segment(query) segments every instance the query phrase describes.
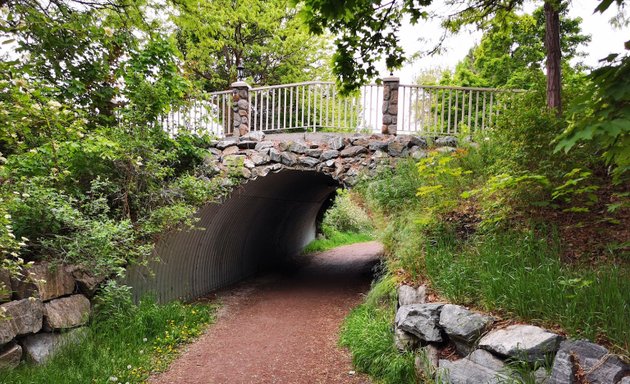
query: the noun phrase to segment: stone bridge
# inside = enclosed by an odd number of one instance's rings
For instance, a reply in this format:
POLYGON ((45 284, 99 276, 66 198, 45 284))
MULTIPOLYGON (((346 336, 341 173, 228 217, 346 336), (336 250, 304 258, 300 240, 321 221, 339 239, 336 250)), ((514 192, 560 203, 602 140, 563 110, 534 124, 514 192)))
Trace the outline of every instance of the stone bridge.
MULTIPOLYGON (((213 143, 206 166, 222 169, 233 166, 243 175, 243 182, 221 203, 207 205, 198 211, 198 226, 202 229, 169 233, 157 244, 156 253, 159 260, 146 267, 135 267, 130 270, 127 283, 133 287, 136 299, 149 292, 156 294, 159 301, 190 300, 242 279, 279 262, 296 257, 315 236, 317 223, 334 198, 336 189, 355 185, 360 174, 374 174, 378 167, 393 167, 398 159, 406 157, 421 158, 425 156, 428 146, 425 138, 414 136, 375 135, 369 136, 315 133, 265 135, 260 132, 252 132, 240 137, 229 137, 213 143)), ((442 151, 451 151, 457 142, 451 137, 442 137, 433 142, 442 151)))

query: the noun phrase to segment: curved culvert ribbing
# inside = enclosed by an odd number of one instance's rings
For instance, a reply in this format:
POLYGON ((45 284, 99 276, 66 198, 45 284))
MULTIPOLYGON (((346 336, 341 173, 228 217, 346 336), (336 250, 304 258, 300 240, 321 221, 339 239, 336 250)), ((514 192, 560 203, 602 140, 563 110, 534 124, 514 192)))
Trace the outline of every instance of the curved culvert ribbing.
POLYGON ((144 268, 131 268, 127 281, 134 289, 134 295, 136 299, 149 292, 156 294, 158 301, 165 302, 176 299, 189 300, 253 274, 266 264, 296 256, 315 235, 317 214, 330 195, 340 185, 329 176, 312 171, 285 170, 247 183, 238 187, 227 200, 220 204, 211 204, 198 211, 199 222, 197 226, 204 229, 169 234, 160 241, 155 249, 160 261, 151 264, 152 275, 144 268))

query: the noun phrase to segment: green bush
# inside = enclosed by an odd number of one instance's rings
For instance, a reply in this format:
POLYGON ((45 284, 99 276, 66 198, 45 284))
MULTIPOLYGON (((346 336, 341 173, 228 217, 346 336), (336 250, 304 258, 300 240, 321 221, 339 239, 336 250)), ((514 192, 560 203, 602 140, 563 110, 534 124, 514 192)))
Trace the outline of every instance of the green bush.
POLYGON ((338 190, 333 206, 325 213, 322 224, 323 233, 328 237, 332 237, 335 232, 350 233, 369 233, 372 229, 372 224, 370 219, 365 210, 352 200, 351 194, 345 190, 338 190))

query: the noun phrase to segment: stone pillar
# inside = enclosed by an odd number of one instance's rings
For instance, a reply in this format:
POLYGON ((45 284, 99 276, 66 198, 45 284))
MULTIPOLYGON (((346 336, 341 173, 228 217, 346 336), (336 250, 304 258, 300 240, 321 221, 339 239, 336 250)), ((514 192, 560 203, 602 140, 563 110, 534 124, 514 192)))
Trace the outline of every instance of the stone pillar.
MULTIPOLYGON (((250 105, 249 100, 249 91, 251 88, 246 82, 238 81, 231 84, 232 94, 232 135, 237 137, 242 136, 249 132, 250 123, 249 120, 250 105)), ((226 132, 228 135, 230 132, 226 132)))
POLYGON ((383 80, 383 103, 382 110, 383 114, 382 121, 382 133, 387 134, 396 135, 397 131, 398 100, 399 77, 388 77, 383 80))

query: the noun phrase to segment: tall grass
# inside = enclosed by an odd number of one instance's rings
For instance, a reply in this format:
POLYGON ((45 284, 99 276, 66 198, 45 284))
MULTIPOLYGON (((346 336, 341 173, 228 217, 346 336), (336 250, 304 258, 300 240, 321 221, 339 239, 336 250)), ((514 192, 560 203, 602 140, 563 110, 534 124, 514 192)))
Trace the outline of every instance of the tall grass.
POLYGON ((177 302, 159 306, 152 301, 146 299, 130 313, 114 322, 103 320, 91 325, 84 340, 78 345, 68 346, 50 359, 42 366, 23 364, 15 370, 0 372, 0 384, 40 384, 137 383, 144 383, 151 373, 166 369, 177 354, 177 347, 192 340, 203 332, 207 324, 214 320, 215 307, 207 305, 184 305, 177 302))
POLYGON ((303 253, 307 254, 309 253, 325 251, 340 246, 369 241, 373 240, 373 236, 368 233, 361 233, 343 232, 331 231, 324 237, 319 239, 315 239, 304 248, 303 253))
POLYGON ((340 341, 341 345, 349 348, 352 354, 353 363, 357 369, 368 374, 380 382, 386 384, 416 383, 413 353, 409 352, 402 354, 398 352, 394 345, 392 326, 395 314, 395 281, 390 277, 386 277, 374 286, 365 304, 354 309, 346 319, 342 327, 340 341))
POLYGON ((523 232, 509 231, 480 235, 463 244, 457 242, 452 232, 443 230, 435 233, 426 243, 424 256, 427 275, 434 287, 443 295, 452 301, 479 306, 487 310, 499 310, 522 319, 550 325, 559 325, 571 335, 596 340, 605 339, 627 353, 630 349, 630 274, 628 269, 614 264, 591 268, 580 268, 563 264, 559 258, 559 244, 542 235, 540 231, 531 230, 523 232))

